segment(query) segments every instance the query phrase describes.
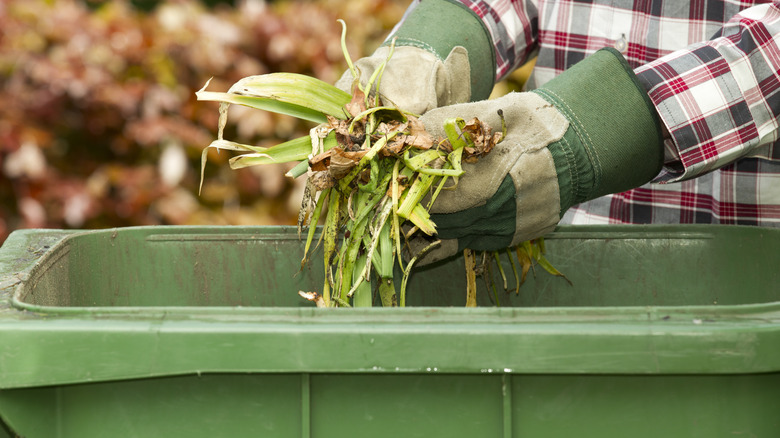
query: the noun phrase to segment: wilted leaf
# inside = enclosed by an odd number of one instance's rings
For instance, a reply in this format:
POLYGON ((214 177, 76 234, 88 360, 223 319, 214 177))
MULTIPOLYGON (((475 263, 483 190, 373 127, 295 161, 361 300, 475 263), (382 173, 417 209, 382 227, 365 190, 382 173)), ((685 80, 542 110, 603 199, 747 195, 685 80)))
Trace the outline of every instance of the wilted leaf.
POLYGON ((352 98, 349 103, 347 103, 345 107, 348 113, 353 117, 357 116, 367 110, 365 102, 365 95, 356 85, 353 89, 353 94, 352 98))
POLYGON ((336 179, 339 179, 345 176, 357 165, 361 158, 365 155, 367 151, 348 152, 340 148, 332 148, 333 152, 330 159, 330 164, 328 168, 329 173, 336 179))
POLYGON ((463 158, 465 162, 475 162, 478 158, 488 154, 501 139, 502 133, 493 133, 491 128, 488 124, 477 119, 473 118, 465 124, 461 131, 463 135, 468 137, 474 145, 465 147, 465 154, 463 158))
POLYGON ((313 187, 318 191, 322 191, 330 188, 335 186, 337 181, 328 171, 316 171, 310 173, 308 177, 311 182, 313 187))
POLYGON ((316 307, 321 308, 326 307, 323 297, 316 292, 311 292, 299 291, 299 295, 304 298, 315 303, 316 307))
POLYGON ((463 256, 465 264, 466 276, 466 307, 477 307, 476 294, 477 294, 476 279, 476 258, 473 250, 465 249, 463 252, 463 256))
POLYGON ((335 134, 336 139, 339 145, 348 150, 355 150, 359 149, 365 140, 365 128, 363 123, 354 123, 352 126, 352 130, 350 132, 350 122, 347 120, 342 120, 330 117, 329 116, 328 121, 330 126, 335 134))

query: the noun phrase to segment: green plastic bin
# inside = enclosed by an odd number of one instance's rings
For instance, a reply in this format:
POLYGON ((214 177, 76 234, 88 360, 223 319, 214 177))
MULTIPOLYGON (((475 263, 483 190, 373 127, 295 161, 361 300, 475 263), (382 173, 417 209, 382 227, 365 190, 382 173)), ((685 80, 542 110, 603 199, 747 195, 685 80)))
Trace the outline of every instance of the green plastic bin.
POLYGON ((322 288, 321 256, 301 271, 302 243, 292 227, 145 227, 90 231, 25 230, 13 233, 0 250, 0 435, 31 437, 589 437, 780 437, 780 229, 714 226, 597 226, 559 228, 546 239, 548 257, 574 284, 539 271, 516 294, 499 293, 500 307, 493 307, 492 294, 480 282, 480 308, 466 310, 462 258, 416 270, 409 284, 408 309, 316 309, 296 292, 322 288))

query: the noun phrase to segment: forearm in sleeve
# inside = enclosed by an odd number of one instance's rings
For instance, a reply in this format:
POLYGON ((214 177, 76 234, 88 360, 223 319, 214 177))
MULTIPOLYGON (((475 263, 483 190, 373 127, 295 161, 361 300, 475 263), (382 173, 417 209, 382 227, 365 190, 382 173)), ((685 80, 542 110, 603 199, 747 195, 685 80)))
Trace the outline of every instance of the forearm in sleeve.
POLYGON ((654 182, 670 182, 691 179, 731 163, 745 156, 763 156, 770 158, 770 144, 778 138, 778 116, 780 112, 780 49, 776 39, 780 33, 780 0, 772 4, 765 4, 746 9, 731 19, 713 39, 672 53, 635 70, 641 82, 647 90, 670 137, 667 150, 664 169, 654 182))

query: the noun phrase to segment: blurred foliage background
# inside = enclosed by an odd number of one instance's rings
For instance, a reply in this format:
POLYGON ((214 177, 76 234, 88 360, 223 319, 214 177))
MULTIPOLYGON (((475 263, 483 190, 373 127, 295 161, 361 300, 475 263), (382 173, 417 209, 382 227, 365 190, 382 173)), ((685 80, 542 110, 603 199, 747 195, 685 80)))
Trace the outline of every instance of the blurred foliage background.
MULTIPOLYGON (((0 2, 0 135, 0 243, 16 228, 98 228, 139 225, 189 224, 295 224, 303 181, 284 178, 285 166, 260 166, 235 171, 228 168, 226 153, 210 152, 202 194, 197 195, 201 152, 216 136, 218 103, 195 101, 194 93, 213 77, 209 90, 223 91, 242 77, 276 71, 299 72, 333 83, 346 68, 339 44, 341 28, 336 19, 343 18, 348 26, 348 43, 353 59, 370 53, 383 41, 406 8, 410 0, 309 1, 217 0, 6 0, 0 2)), ((267 146, 307 133, 311 124, 233 105, 228 135, 237 142, 267 146)), ((516 87, 510 81, 498 85, 502 91, 516 87)))

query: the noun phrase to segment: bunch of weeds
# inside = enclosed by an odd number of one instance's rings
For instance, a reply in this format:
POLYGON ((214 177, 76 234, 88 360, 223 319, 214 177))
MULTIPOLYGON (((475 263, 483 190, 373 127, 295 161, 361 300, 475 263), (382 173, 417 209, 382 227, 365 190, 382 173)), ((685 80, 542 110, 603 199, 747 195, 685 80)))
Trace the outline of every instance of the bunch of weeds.
POLYGON ((539 238, 526 241, 512 248, 506 248, 504 251, 511 267, 514 278, 514 287, 510 289, 508 278, 501 261, 501 254, 498 250, 490 252, 486 251, 476 252, 468 249, 464 250, 464 260, 466 265, 467 281, 466 307, 476 307, 476 297, 477 291, 476 276, 482 276, 488 292, 492 292, 491 299, 496 306, 500 306, 499 295, 494 278, 493 269, 494 263, 502 282, 503 289, 506 294, 514 293, 519 295, 519 290, 526 280, 529 272, 536 273, 534 267, 538 266, 551 275, 563 278, 571 286, 571 281, 562 274, 545 256, 546 251, 544 238, 539 238))
MULTIPOLYGON (((402 256, 408 239, 419 233, 436 236, 436 225, 430 218, 429 210, 441 191, 454 189, 463 173, 462 163, 475 161, 490 152, 505 136, 506 127, 502 122, 502 131, 493 133, 491 127, 475 118, 469 121, 457 118, 444 121, 445 138, 435 138, 427 131, 416 115, 395 107, 382 106, 378 90, 385 65, 392 55, 393 44, 387 59, 363 85, 346 49, 346 26, 342 20, 342 50, 355 80, 350 94, 318 79, 292 73, 276 73, 246 77, 235 84, 225 93, 205 91, 208 83, 197 94, 198 100, 221 101, 218 136, 202 153, 201 183, 208 149, 213 148, 243 152, 229 160, 233 169, 272 163, 298 162, 287 176, 296 177, 306 175, 307 179, 298 220, 299 235, 306 231, 302 268, 310 259, 318 222, 324 224, 318 243, 323 246, 325 279, 321 292, 298 292, 321 307, 371 306, 374 300, 370 277, 375 277, 382 306, 405 306, 406 284, 416 260, 439 243, 435 241, 405 262, 402 256), (308 135, 268 148, 236 143, 223 138, 229 104, 238 104, 292 116, 318 123, 308 135), (393 273, 396 263, 403 273, 398 295, 393 273)), ((523 260, 536 261, 547 259, 532 256, 541 252, 537 243, 527 242, 517 248, 518 258, 523 250, 530 256, 520 260, 523 279, 528 271, 523 260)), ((475 305, 473 281, 469 281, 467 305, 475 305)), ((471 252, 466 250, 467 261, 473 259, 471 252)), ((471 276, 475 267, 467 268, 471 276)))

